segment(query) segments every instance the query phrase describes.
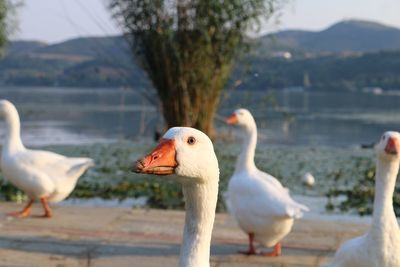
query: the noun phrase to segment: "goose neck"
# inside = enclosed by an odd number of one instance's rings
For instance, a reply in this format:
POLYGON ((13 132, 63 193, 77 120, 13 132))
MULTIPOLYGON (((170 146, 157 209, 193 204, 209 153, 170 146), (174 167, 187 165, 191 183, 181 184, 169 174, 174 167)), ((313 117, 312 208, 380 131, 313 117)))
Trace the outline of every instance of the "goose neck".
POLYGON ((17 111, 11 111, 5 115, 5 140, 3 143, 3 152, 8 153, 12 153, 23 149, 24 147, 21 140, 20 133, 20 120, 17 111))
POLYGON ((244 136, 242 152, 240 154, 236 163, 236 165, 235 172, 239 172, 244 169, 248 170, 251 169, 255 168, 254 158, 255 154, 256 147, 257 141, 257 129, 255 124, 256 123, 252 124, 246 127, 244 136))
POLYGON ((216 206, 218 191, 218 180, 214 183, 211 179, 204 183, 187 183, 183 185, 183 191, 185 199, 186 207, 185 225, 184 229, 183 240, 180 256, 180 267, 209 267, 210 257, 210 246, 216 206))
POLYGON ((397 160, 389 161, 383 160, 378 158, 377 163, 375 183, 375 190, 374 207, 372 223, 372 227, 373 231, 380 231, 378 232, 386 231, 387 227, 384 225, 395 225, 398 227, 393 207, 393 196, 397 175, 399 168, 399 163, 397 160))

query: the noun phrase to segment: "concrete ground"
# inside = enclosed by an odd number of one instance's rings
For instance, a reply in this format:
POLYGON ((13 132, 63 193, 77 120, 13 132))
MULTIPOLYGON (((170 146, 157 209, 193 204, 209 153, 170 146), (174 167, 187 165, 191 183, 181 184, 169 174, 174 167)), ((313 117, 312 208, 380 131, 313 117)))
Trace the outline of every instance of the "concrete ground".
MULTIPOLYGON (((45 267, 49 266, 60 267, 66 266, 71 267, 77 266, 116 267, 132 266, 143 267, 162 267, 177 266, 183 225, 184 211, 173 211, 115 208, 95 208, 64 206, 55 206, 53 219, 31 218, 18 219, 6 217, 5 213, 22 209, 22 205, 3 202, 0 206, 0 266, 32 266, 45 267)), ((275 258, 270 258, 258 256, 245 256, 235 253, 240 249, 245 249, 247 245, 247 236, 240 231, 233 220, 226 214, 218 214, 215 223, 211 250, 212 258, 211 266, 217 267, 256 266, 292 267, 297 266, 318 266, 329 261, 333 255, 335 250, 344 240, 362 233, 366 230, 366 225, 311 219, 298 220, 295 224, 293 230, 283 241, 283 255, 275 258)), ((33 213, 39 214, 43 211, 36 207, 33 213)))

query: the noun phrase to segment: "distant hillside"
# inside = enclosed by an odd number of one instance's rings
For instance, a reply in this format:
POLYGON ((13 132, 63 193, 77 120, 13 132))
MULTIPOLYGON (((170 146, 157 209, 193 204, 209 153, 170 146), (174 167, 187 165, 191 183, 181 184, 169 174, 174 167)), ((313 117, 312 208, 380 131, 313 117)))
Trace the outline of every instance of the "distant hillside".
MULTIPOLYGON (((314 90, 347 90, 354 91, 369 87, 379 87, 385 90, 400 90, 400 51, 389 51, 385 52, 367 53, 359 56, 346 56, 334 55, 290 60, 286 60, 279 58, 271 58, 267 60, 260 58, 252 58, 248 60, 251 62, 251 74, 243 78, 240 88, 247 89, 278 89, 294 87, 298 88, 302 87, 314 90)), ((240 76, 241 67, 234 75, 236 77, 240 76)))
POLYGON ((14 55, 24 53, 29 53, 33 51, 42 47, 46 47, 48 45, 47 44, 42 42, 36 41, 13 41, 9 43, 8 43, 6 48, 7 52, 7 54, 12 55, 14 55))
POLYGON ((54 54, 77 55, 81 55, 94 57, 105 56, 105 54, 109 56, 115 56, 120 57, 129 54, 129 47, 122 36, 115 36, 111 37, 92 37, 78 38, 70 40, 60 43, 39 48, 34 51, 35 53, 54 54))
MULTIPOLYGON (((350 20, 338 23, 321 32, 297 31, 285 31, 261 37, 259 44, 237 67, 233 77, 242 82, 242 88, 251 89, 279 88, 297 86, 302 86, 309 83, 310 87, 318 90, 335 89, 347 89, 351 90, 364 87, 377 86, 384 88, 400 89, 400 30, 371 22, 350 20), (284 59, 278 51, 290 51, 295 56, 284 59)), ((117 87, 126 86, 147 88, 151 86, 144 72, 133 59, 128 45, 122 36, 98 37, 79 38, 52 45, 33 41, 14 41, 9 43, 4 58, 0 60, 0 84, 23 86, 65 86, 88 87, 117 87)))
POLYGON ((48 45, 39 42, 25 41, 18 41, 10 42, 7 48, 5 57, 0 62, 0 83, 12 85, 85 86, 105 87, 110 86, 130 86, 134 84, 138 86, 148 85, 148 82, 143 72, 134 62, 128 46, 122 36, 117 36, 113 37, 92 37, 72 39, 58 44, 48 45))
POLYGON ((333 25, 325 30, 319 32, 288 30, 268 35, 261 38, 262 47, 269 47, 273 49, 300 50, 315 52, 343 52, 347 51, 356 52, 373 52, 385 50, 400 50, 400 29, 390 27, 374 22, 354 20, 347 20, 333 25))

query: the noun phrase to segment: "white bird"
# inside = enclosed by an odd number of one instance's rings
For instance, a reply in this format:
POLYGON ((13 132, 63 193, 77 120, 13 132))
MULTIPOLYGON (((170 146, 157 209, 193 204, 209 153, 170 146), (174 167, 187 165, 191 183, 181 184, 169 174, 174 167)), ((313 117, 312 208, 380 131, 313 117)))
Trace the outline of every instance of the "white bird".
POLYGON ((89 158, 69 158, 52 152, 37 150, 32 150, 25 148, 21 140, 20 133, 20 120, 17 110, 13 104, 6 100, 0 100, 0 116, 5 120, 5 138, 2 149, 1 166, 2 172, 5 179, 18 188, 26 193, 30 200, 26 206, 22 211, 8 214, 17 217, 25 217, 30 215, 32 206, 35 201, 41 201, 45 212, 43 217, 52 217, 52 212, 47 202, 58 202, 66 198, 74 189, 78 179, 89 167, 93 166, 93 160, 89 158))
POLYGON ((215 212, 218 194, 219 172, 218 163, 211 140, 205 134, 198 130, 186 127, 175 127, 170 129, 165 133, 158 146, 149 154, 143 158, 137 161, 133 168, 134 172, 160 175, 177 174, 178 178, 182 185, 186 206, 186 213, 183 240, 180 255, 180 267, 209 267, 211 237, 215 216, 215 212))
POLYGON ((302 183, 308 187, 308 188, 312 188, 313 187, 315 183, 315 179, 313 175, 309 172, 307 172, 303 175, 302 179, 302 183))
POLYGON ((400 134, 397 132, 387 132, 382 135, 379 143, 375 148, 376 154, 375 199, 374 199, 372 223, 366 234, 347 241, 338 249, 334 257, 331 267, 400 267, 400 236, 399 227, 393 207, 393 197, 400 161, 400 134))
POLYGON ((228 187, 228 198, 230 211, 237 221, 240 227, 249 237, 249 250, 241 252, 250 255, 257 253, 254 244, 254 239, 267 247, 275 246, 273 252, 260 254, 267 256, 279 256, 281 253, 281 247, 280 242, 291 230, 293 224, 294 218, 301 218, 303 211, 310 210, 306 206, 298 203, 291 198, 289 194, 289 190, 282 185, 277 179, 270 175, 259 170, 255 165, 254 160, 257 138, 257 129, 255 121, 253 117, 249 111, 245 109, 237 109, 227 120, 227 124, 235 124, 240 126, 244 129, 245 135, 243 145, 243 149, 237 160, 234 173, 229 182, 228 187))

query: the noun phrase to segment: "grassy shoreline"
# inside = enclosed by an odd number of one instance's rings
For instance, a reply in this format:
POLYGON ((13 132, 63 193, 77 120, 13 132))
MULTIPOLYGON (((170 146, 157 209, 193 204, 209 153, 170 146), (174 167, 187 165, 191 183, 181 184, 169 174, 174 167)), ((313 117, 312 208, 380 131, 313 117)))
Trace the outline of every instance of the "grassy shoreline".
MULTIPOLYGON (((72 198, 91 198, 98 197, 106 199, 122 199, 144 196, 148 197, 148 206, 153 208, 180 209, 184 207, 180 185, 174 182, 160 177, 141 175, 130 172, 130 168, 135 160, 149 151, 155 144, 150 142, 130 142, 126 141, 118 143, 73 146, 67 145, 58 145, 39 147, 69 156, 85 156, 93 158, 96 162, 96 166, 88 171, 78 182, 77 187, 71 195, 72 198)), ((278 178, 294 194, 321 197, 333 189, 344 190, 356 185, 365 178, 365 173, 374 166, 374 155, 372 150, 364 150, 353 148, 314 147, 266 146, 260 145, 256 152, 256 164, 261 170, 265 171, 278 178), (316 184, 314 190, 306 190, 301 182, 301 177, 306 172, 312 172, 316 179, 316 184)), ((241 146, 235 143, 215 142, 215 149, 220 165, 220 193, 225 191, 229 178, 233 173, 235 162, 241 146)), ((0 189, 3 200, 19 201, 24 199, 24 195, 9 184, 1 177, 2 184, 0 189)), ((220 194, 217 211, 225 211, 224 202, 220 194)))

